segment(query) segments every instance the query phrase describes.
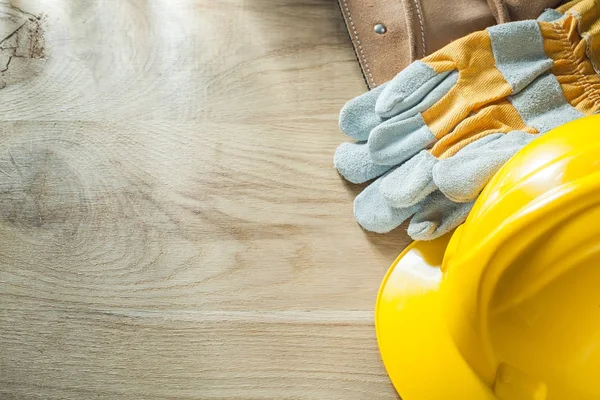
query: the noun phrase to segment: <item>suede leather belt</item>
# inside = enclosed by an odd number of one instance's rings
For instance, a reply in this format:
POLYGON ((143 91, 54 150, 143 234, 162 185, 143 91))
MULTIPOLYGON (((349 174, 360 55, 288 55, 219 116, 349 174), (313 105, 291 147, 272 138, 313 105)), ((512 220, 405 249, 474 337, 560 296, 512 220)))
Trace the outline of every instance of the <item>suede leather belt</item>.
POLYGON ((454 40, 497 23, 504 23, 512 20, 535 19, 545 8, 554 8, 560 4, 561 0, 456 0, 452 1, 434 0, 338 0, 350 36, 367 85, 371 89, 391 79, 412 62, 434 52, 454 40))

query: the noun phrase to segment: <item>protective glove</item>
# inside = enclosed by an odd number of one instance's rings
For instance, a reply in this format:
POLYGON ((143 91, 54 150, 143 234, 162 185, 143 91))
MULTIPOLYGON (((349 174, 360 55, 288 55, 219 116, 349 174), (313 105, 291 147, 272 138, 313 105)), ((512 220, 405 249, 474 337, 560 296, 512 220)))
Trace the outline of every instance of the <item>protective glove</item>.
MULTIPOLYGON (((600 35, 600 3, 596 0, 575 0, 564 5, 557 10, 548 10, 539 17, 541 31, 544 38, 545 52, 553 59, 553 66, 550 72, 540 76, 521 92, 507 98, 529 128, 540 133, 544 133, 566 122, 600 111, 600 77, 595 67, 596 58, 600 52, 600 47, 594 47, 600 35)), ((457 201, 471 201, 475 199, 490 179, 505 162, 536 136, 508 134, 476 145, 481 139, 466 147, 454 156, 452 150, 440 155, 439 161, 433 168, 433 182, 450 199, 457 201)), ((436 154, 436 144, 430 152, 436 154)), ((403 184, 400 179, 397 184, 403 184)))
MULTIPOLYGON (((539 37, 546 58, 520 53, 520 58, 508 57, 500 52, 501 43, 507 43, 512 32, 530 32, 535 29, 503 28, 507 36, 490 42, 497 69, 511 89, 504 84, 489 85, 498 75, 487 66, 481 72, 487 79, 472 71, 463 73, 484 57, 475 57, 472 62, 455 62, 468 67, 444 74, 436 72, 425 79, 424 66, 410 67, 387 84, 349 102, 341 112, 340 126, 348 135, 364 142, 355 144, 346 143, 339 147, 335 159, 336 168, 349 180, 358 183, 386 174, 358 196, 355 202, 355 216, 364 229, 386 233, 414 214, 408 231, 413 238, 422 240, 437 237, 461 223, 470 208, 470 204, 490 178, 505 161, 532 139, 531 134, 546 131, 560 124, 598 110, 598 78, 589 59, 585 57, 586 45, 597 36, 592 32, 597 20, 595 1, 577 1, 577 13, 563 7, 566 17, 555 11, 545 13, 539 22, 527 21, 539 27, 539 37), (509 89, 512 95, 497 100, 498 95, 490 92, 479 94, 468 85, 483 88, 487 86, 504 95, 509 89), (460 208, 449 201, 442 205, 440 191, 452 200, 469 203, 460 208), (450 111, 442 116, 430 112, 442 103, 450 111), (586 22, 582 40, 576 31, 584 25, 579 20, 586 22), (547 64, 549 59, 553 74, 542 73, 547 64), (415 153, 415 149, 421 150, 406 163, 396 166, 415 153), (502 66, 508 58, 512 58, 512 66, 502 66), (507 135, 502 134, 516 129, 523 131, 507 135), (481 97, 490 102, 481 105, 481 97), (420 148, 431 147, 427 152, 420 148)), ((490 28, 490 38, 497 37, 499 27, 490 28)), ((445 57, 434 54, 429 57, 436 62, 445 57)), ((469 46, 474 39, 468 37, 463 39, 469 46)), ((461 51, 461 57, 471 52, 461 51)))

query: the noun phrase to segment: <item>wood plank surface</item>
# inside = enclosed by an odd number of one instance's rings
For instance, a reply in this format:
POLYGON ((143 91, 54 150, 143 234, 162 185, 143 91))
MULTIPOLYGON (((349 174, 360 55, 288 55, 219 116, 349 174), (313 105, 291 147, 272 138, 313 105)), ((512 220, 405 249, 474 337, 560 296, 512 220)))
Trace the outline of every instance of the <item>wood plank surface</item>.
POLYGON ((391 262, 409 241, 401 231, 384 236, 364 233, 352 218, 352 199, 362 189, 344 182, 332 166, 333 151, 344 138, 337 128, 337 113, 344 102, 366 90, 336 2, 331 0, 19 0, 0 2, 0 388, 0 399, 397 399, 377 353, 372 311, 379 283, 391 262))

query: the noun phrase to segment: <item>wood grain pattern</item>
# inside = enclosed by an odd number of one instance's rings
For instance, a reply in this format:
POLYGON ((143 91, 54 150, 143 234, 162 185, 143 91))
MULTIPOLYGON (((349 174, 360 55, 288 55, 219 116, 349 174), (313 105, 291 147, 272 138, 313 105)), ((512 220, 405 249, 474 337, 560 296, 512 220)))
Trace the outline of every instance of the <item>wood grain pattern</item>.
POLYGON ((344 139, 337 129, 337 113, 344 101, 366 90, 336 3, 328 0, 81 0, 25 0, 0 3, 0 347, 0 399, 397 399, 379 359, 372 323, 372 310, 378 286, 387 268, 408 241, 401 232, 383 236, 363 233, 352 218, 352 200, 361 188, 346 184, 331 165, 334 148, 344 139))

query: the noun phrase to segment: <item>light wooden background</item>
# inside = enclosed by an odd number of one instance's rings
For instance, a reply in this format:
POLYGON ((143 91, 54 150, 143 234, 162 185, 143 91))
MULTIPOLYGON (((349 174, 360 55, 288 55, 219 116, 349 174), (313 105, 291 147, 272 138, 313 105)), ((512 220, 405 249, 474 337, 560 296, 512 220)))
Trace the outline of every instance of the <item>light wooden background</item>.
POLYGON ((397 399, 379 359, 372 320, 377 289, 386 269, 408 241, 401 232, 385 236, 365 234, 352 218, 352 201, 359 189, 345 183, 332 166, 333 149, 344 139, 337 127, 337 112, 344 102, 366 90, 335 0, 29 0, 5 2, 0 4, 0 365, 0 399, 397 399))

